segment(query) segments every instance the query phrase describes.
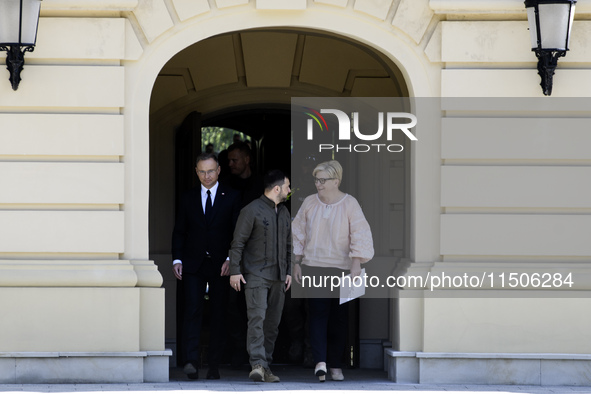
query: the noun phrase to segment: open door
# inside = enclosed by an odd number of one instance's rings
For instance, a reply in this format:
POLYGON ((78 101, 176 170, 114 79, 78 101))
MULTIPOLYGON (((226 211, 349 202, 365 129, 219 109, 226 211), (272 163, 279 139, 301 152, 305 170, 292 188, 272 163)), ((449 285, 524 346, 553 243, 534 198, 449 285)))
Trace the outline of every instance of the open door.
MULTIPOLYGON (((197 156, 201 153, 201 114, 197 112, 191 112, 185 119, 176 132, 175 139, 175 156, 174 160, 175 164, 175 216, 179 203, 180 195, 196 186, 198 181, 194 170, 197 156)), ((182 331, 184 314, 183 282, 177 279, 176 294, 176 327, 177 349, 177 365, 182 365, 185 359, 182 331)))

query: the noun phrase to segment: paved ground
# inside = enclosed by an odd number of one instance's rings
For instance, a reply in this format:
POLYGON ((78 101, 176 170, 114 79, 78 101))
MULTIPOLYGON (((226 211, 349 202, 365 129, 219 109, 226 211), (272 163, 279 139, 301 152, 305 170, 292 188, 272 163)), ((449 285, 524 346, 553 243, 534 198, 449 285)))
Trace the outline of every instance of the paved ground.
MULTIPOLYGON (((171 394, 190 391, 215 394, 243 392, 266 392, 271 394, 287 391, 302 394, 309 392, 320 394, 345 394, 362 392, 367 393, 390 391, 395 391, 402 394, 419 392, 420 394, 437 393, 517 393, 521 394, 582 393, 591 393, 591 387, 527 386, 452 385, 419 385, 397 384, 388 380, 385 372, 370 370, 344 370, 346 380, 342 382, 335 382, 328 380, 324 383, 318 383, 317 378, 313 376, 312 370, 294 366, 275 366, 272 371, 281 378, 281 383, 254 383, 248 379, 248 373, 246 369, 238 371, 229 369, 221 369, 222 379, 217 381, 205 380, 189 381, 180 369, 171 369, 170 382, 166 383, 122 384, 90 384, 0 385, 0 392, 37 393, 104 392, 148 392, 159 391, 171 394)), ((199 372, 205 374, 205 370, 199 372)))

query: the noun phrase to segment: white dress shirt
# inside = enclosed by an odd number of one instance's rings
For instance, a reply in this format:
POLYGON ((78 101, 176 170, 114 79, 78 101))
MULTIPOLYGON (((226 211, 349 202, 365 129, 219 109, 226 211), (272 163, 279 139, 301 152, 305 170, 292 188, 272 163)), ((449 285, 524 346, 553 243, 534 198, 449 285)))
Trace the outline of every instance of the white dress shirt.
MULTIPOLYGON (((201 198, 202 208, 205 215, 205 207, 207 199, 207 191, 210 190, 212 206, 213 207, 214 202, 218 187, 220 182, 216 182, 215 185, 208 189, 202 185, 201 186, 201 198)), ((181 260, 177 259, 173 261, 173 265, 178 264, 182 264, 181 260)))
POLYGON ((214 205, 215 198, 219 184, 219 182, 215 182, 217 183, 209 189, 205 188, 202 184, 201 187, 201 199, 203 212, 205 213, 205 208, 207 197, 207 190, 210 190, 211 194, 211 198, 212 206, 214 205))

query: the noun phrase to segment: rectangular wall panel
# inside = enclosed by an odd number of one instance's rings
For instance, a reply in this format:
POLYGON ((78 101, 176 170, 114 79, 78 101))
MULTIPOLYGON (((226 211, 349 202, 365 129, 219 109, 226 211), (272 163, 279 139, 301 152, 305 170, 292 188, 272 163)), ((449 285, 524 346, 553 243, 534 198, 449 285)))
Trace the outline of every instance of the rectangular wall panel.
POLYGON ((443 166, 442 171, 442 182, 441 203, 442 207, 549 207, 572 208, 591 208, 591 182, 586 181, 591 178, 591 167, 537 167, 525 166, 521 167, 505 166, 443 166))
POLYGON ((6 352, 108 352, 139 351, 139 298, 140 290, 136 288, 123 289, 113 288, 33 288, 1 287, 0 292, 0 313, 3 317, 0 321, 0 347, 6 352))
POLYGON ((21 75, 22 80, 17 91, 13 91, 8 80, 9 72, 3 67, 0 71, 0 81, 0 107, 72 107, 76 108, 99 107, 124 107, 124 67, 114 66, 58 66, 26 65, 21 75))
POLYGON ((51 59, 123 59, 125 55, 125 18, 40 18, 39 23, 37 41, 34 51, 26 54, 26 58, 51 59))
MULTIPOLYGON (((494 353, 527 353, 559 353, 584 354, 591 351, 589 332, 581 327, 588 327, 591 323, 591 314, 585 313, 591 306, 591 300, 584 296, 580 298, 480 298, 477 293, 468 291, 465 297, 448 298, 430 297, 424 299, 424 341, 423 348, 424 352, 459 353, 494 353)), ((512 372, 508 362, 489 376, 502 376, 512 372)), ((474 359, 471 365, 478 365, 474 359)))
MULTIPOLYGON (((522 1, 508 0, 430 0, 429 3, 431 8, 437 13, 463 14, 466 13, 480 13, 484 14, 492 12, 502 14, 507 14, 524 13, 524 6, 522 1)), ((587 13, 591 11, 591 4, 580 0, 576 7, 578 13, 587 13)))
POLYGON ((132 11, 138 4, 139 0, 44 0, 42 7, 45 10, 86 10, 103 11, 107 10, 132 11))
POLYGON ((535 54, 529 50, 529 33, 527 21, 451 21, 442 23, 442 61, 447 62, 536 62, 535 54), (522 42, 524 45, 515 45, 515 42, 522 42))
POLYGON ((488 255, 533 256, 591 256, 591 243, 588 238, 591 233, 591 215, 561 215, 489 214, 443 214, 441 218, 441 255, 488 255))
POLYGON ((519 159, 542 160, 558 159, 585 160, 591 159, 591 132, 591 118, 481 118, 442 118, 442 159, 519 159))
POLYGON ((120 163, 46 163, 0 162, 0 203, 11 204, 43 203, 56 204, 122 204, 124 200, 124 165, 120 163))
POLYGON ((68 114, 0 114, 0 155, 48 155, 101 156, 121 156, 124 152, 124 120, 122 115, 68 114))
POLYGON ((508 12, 518 12, 523 11, 523 3, 510 0, 430 0, 430 6, 438 13, 468 13, 481 12, 483 13, 492 11, 505 13, 508 12))
MULTIPOLYGON (((535 97, 544 97, 540 84, 540 78, 534 63, 530 69, 442 69, 442 97, 535 97)), ((560 69, 560 64, 555 74, 552 94, 552 98, 567 97, 588 97, 588 93, 591 89, 591 70, 560 69)))
POLYGON ((25 252, 30 253, 122 253, 124 249, 124 213, 119 211, 0 211, 0 252, 11 253, 25 252))
MULTIPOLYGON (((446 62, 469 63, 502 63, 537 62, 536 56, 530 49, 530 38, 528 22, 524 21, 450 21, 442 22, 442 60, 446 62)), ((566 57, 560 59, 559 63, 576 62, 591 62, 591 46, 589 40, 591 36, 591 21, 575 21, 572 29, 570 50, 566 57)))

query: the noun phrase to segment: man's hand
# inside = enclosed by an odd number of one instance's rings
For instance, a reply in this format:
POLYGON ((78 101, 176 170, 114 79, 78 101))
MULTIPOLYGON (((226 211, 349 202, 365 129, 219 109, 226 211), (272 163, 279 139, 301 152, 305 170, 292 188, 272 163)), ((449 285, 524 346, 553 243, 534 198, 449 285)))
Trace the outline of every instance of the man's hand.
POLYGON ((230 286, 236 291, 240 291, 241 289, 241 283, 247 284, 242 274, 238 274, 236 275, 231 275, 230 278, 230 286))
POLYGON ((230 272, 229 265, 229 261, 228 259, 222 264, 220 276, 228 276, 230 272))
POLYGON ((174 274, 177 279, 182 280, 182 275, 183 265, 179 263, 173 265, 173 270, 174 274))
POLYGON ((291 275, 286 275, 286 279, 285 281, 286 287, 285 291, 288 291, 291 285, 292 278, 291 275))
POLYGON ((300 264, 294 264, 292 267, 292 271, 293 277, 298 284, 301 284, 301 279, 302 275, 301 266, 300 264))

